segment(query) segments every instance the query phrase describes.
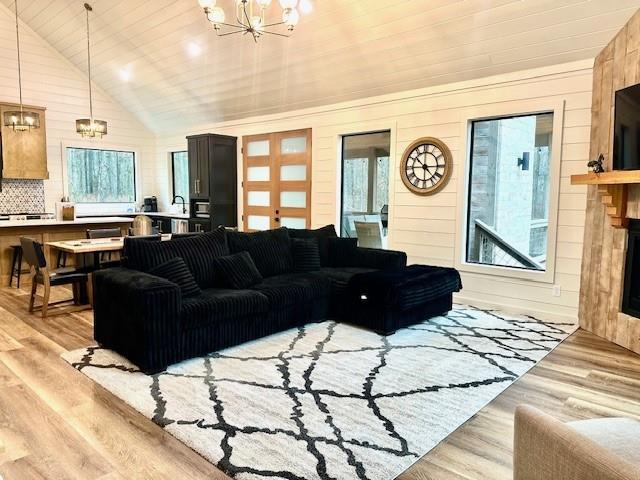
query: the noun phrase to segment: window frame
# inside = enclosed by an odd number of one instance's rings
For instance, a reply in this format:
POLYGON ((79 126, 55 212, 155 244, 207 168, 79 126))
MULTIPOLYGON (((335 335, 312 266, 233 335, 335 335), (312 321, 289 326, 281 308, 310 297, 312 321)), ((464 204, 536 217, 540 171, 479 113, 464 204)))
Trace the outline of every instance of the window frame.
POLYGON ((63 195, 64 197, 69 196, 68 154, 68 148, 78 149, 125 152, 133 154, 134 182, 134 200, 127 202, 73 202, 77 205, 91 205, 96 206, 101 205, 112 206, 116 205, 127 206, 135 206, 141 197, 142 199, 139 162, 139 153, 136 148, 117 144, 101 143, 97 146, 94 142, 88 141, 77 141, 70 143, 61 142, 62 154, 63 195))
POLYGON ((528 100, 524 101, 510 102, 497 111, 495 105, 483 105, 466 109, 462 112, 461 132, 463 159, 462 165, 460 165, 461 173, 458 177, 458 199, 459 207, 456 220, 458 237, 455 247, 455 266, 458 270, 470 273, 483 274, 527 280, 543 283, 554 283, 557 245, 557 229, 559 205, 565 104, 564 100, 550 101, 528 100), (547 253, 546 270, 541 271, 510 267, 467 262, 468 213, 470 189, 472 132, 473 122, 479 121, 540 114, 553 114, 553 120, 550 169, 548 226, 547 235, 547 253))
MULTIPOLYGON (((344 211, 343 207, 344 197, 344 177, 343 175, 345 163, 345 143, 344 141, 345 137, 350 137, 382 133, 389 133, 390 140, 389 167, 389 197, 387 205, 391 202, 392 184, 391 172, 392 150, 391 142, 395 141, 394 136, 395 131, 390 128, 377 129, 365 131, 359 131, 351 133, 340 133, 338 165, 339 163, 339 194, 337 234, 342 237, 342 230, 344 211)), ((367 199, 367 204, 375 202, 375 192, 368 192, 367 199)), ((376 170, 377 166, 368 165, 369 173, 376 170)))
MULTIPOLYGON (((175 198, 176 194, 175 183, 175 154, 179 153, 183 153, 187 154, 187 172, 189 167, 188 154, 188 150, 176 150, 170 152, 171 181, 171 186, 172 198, 175 198)), ((189 198, 189 182, 187 179, 187 196, 184 200, 188 203, 190 199, 189 198)))

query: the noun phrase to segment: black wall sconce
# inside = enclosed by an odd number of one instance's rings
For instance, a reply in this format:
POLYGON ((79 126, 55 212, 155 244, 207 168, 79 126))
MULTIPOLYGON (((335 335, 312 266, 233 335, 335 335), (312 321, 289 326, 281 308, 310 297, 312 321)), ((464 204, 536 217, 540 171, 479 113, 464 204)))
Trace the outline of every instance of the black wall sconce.
POLYGON ((522 157, 517 159, 517 166, 522 168, 522 171, 528 171, 529 169, 529 165, 530 153, 528 152, 523 152, 522 157))

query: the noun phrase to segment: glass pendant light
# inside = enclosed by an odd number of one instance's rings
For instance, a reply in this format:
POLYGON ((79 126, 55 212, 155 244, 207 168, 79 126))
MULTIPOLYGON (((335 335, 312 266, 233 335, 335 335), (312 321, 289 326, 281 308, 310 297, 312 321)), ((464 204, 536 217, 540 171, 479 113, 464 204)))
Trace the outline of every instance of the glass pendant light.
POLYGON ((94 119, 93 112, 92 92, 91 71, 90 39, 89 20, 89 14, 92 10, 92 7, 87 3, 84 4, 86 12, 87 47, 88 70, 89 88, 89 97, 90 117, 76 120, 76 131, 83 137, 101 137, 107 134, 107 122, 105 121, 94 119))
POLYGON ((24 110, 22 95, 21 72, 20 44, 19 33, 18 10, 17 0, 14 1, 15 9, 16 37, 19 90, 19 95, 20 109, 18 110, 4 112, 3 119, 5 126, 11 128, 15 131, 29 131, 32 129, 40 127, 40 117, 38 113, 30 111, 24 110))

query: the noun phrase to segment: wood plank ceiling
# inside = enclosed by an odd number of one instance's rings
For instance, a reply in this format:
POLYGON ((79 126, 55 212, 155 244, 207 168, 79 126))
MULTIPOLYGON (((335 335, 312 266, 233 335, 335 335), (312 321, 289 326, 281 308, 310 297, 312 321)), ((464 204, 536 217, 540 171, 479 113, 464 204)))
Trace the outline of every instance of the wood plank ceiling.
MULTIPOLYGON (((313 106, 594 57, 640 6, 639 0, 313 0, 313 12, 303 17, 292 38, 264 37, 257 45, 247 36, 216 37, 195 0, 93 0, 92 39, 94 81, 157 133, 193 128, 197 125, 313 106), (127 82, 121 78, 123 69, 131 76, 127 82)), ((81 70, 86 71, 86 51, 83 0, 19 0, 19 17, 81 70)), ((217 0, 229 15, 236 0, 217 0)), ((270 12, 274 17, 281 10, 274 0, 270 12)), ((13 0, 0 0, 6 6, 13 10, 13 0)))

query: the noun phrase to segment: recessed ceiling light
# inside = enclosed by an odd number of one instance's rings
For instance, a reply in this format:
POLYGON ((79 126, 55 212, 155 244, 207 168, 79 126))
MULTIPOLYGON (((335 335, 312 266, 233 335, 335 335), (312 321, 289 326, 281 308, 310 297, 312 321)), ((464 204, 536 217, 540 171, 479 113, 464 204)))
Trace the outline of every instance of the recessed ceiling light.
POLYGON ((302 14, 310 14, 313 9, 313 5, 311 1, 312 0, 300 0, 299 4, 299 8, 302 14))
POLYGON ((199 56, 202 52, 202 47, 196 43, 194 42, 190 42, 187 46, 187 50, 188 54, 192 57, 196 57, 199 56))
POLYGON ((131 80, 132 76, 132 75, 131 71, 127 68, 120 69, 119 74, 119 75, 122 81, 127 82, 131 80))

